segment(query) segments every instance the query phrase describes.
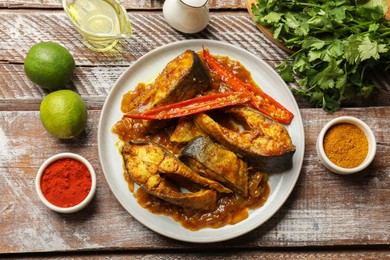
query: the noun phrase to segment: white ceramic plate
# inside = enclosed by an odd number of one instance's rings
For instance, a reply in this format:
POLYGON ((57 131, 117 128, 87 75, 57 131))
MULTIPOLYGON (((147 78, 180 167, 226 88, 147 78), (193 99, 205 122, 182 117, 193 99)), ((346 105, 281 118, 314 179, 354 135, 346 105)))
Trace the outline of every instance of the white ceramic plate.
POLYGON ((304 131, 301 116, 296 101, 285 83, 269 65, 249 52, 235 46, 222 42, 210 40, 188 40, 177 42, 160 47, 148 53, 138 60, 124 72, 114 85, 107 98, 103 107, 99 124, 98 135, 98 146, 100 159, 105 177, 113 193, 125 209, 136 219, 144 225, 154 231, 165 236, 182 241, 203 243, 227 240, 244 234, 258 227, 275 214, 289 196, 295 185, 302 167, 304 152, 304 131), (269 182, 271 190, 268 200, 263 207, 251 211, 248 218, 234 225, 230 225, 216 229, 207 228, 196 231, 189 231, 167 216, 153 214, 139 205, 129 190, 126 182, 123 177, 122 159, 116 144, 118 137, 110 131, 112 127, 122 116, 120 109, 120 103, 124 94, 135 87, 140 82, 152 82, 163 69, 167 63, 187 49, 198 51, 202 49, 202 44, 213 54, 225 55, 240 62, 251 72, 254 79, 265 92, 269 94, 291 111, 296 115, 291 124, 287 128, 296 147, 296 152, 293 158, 293 165, 292 169, 283 173, 270 175, 269 182))

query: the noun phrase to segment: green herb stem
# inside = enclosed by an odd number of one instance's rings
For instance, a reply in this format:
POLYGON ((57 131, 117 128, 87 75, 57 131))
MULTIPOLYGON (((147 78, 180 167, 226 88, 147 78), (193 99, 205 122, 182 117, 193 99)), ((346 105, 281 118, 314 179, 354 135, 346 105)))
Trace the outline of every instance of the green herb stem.
POLYGON ((277 33, 273 36, 288 47, 296 51, 279 64, 276 68, 285 80, 290 82, 296 79, 304 87, 296 92, 309 99, 313 106, 324 108, 327 112, 333 112, 339 109, 342 101, 368 95, 373 89, 372 84, 367 83, 367 69, 380 64, 384 67, 390 68, 390 25, 384 18, 383 6, 387 4, 386 0, 365 0, 363 5, 354 0, 341 0, 327 1, 319 0, 295 1, 257 0, 258 5, 252 5, 256 20, 260 21, 272 31, 277 33))

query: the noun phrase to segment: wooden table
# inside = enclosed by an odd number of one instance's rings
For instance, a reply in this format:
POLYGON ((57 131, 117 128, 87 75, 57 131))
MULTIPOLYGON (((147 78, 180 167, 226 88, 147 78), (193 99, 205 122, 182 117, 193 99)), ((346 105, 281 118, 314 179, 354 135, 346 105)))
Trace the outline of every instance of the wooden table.
POLYGON ((379 87, 369 100, 351 102, 343 109, 331 115, 318 108, 311 108, 305 100, 296 96, 303 119, 306 145, 303 166, 297 185, 284 205, 271 219, 250 233, 229 241, 209 244, 194 244, 176 241, 157 234, 140 224, 117 202, 104 177, 98 158, 97 133, 100 111, 107 95, 116 80, 126 68, 142 56, 157 47, 180 40, 206 38, 230 43, 248 50, 274 66, 287 57, 287 53, 274 45, 258 30, 249 17, 244 1, 235 0, 209 1, 211 20, 208 27, 198 34, 188 35, 176 31, 167 25, 161 11, 163 1, 148 1, 124 0, 134 31, 132 37, 121 42, 118 54, 94 53, 86 48, 66 18, 59 0, 34 1, 30 0, 0 0, 0 200, 0 253, 0 257, 41 257, 108 258, 118 259, 128 256, 138 259, 142 258, 171 259, 184 258, 193 259, 203 256, 221 259, 275 259, 286 258, 291 259, 306 258, 314 259, 345 258, 390 259, 390 102, 390 74, 382 71, 373 72, 373 82, 379 87), (88 107, 88 125, 85 133, 75 139, 62 141, 51 137, 42 126, 39 116, 39 106, 42 99, 48 93, 29 81, 23 72, 23 60, 30 47, 39 41, 54 41, 66 46, 75 57, 77 67, 71 83, 75 91, 81 94, 88 107), (39 201, 34 188, 35 175, 42 162, 47 158, 59 152, 76 152, 90 160, 96 170, 98 178, 98 189, 94 202, 81 212, 69 215, 63 215, 52 212, 39 201), (363 119, 376 133, 378 148, 376 157, 372 164, 361 173, 349 176, 341 176, 329 172, 318 162, 315 147, 316 138, 322 126, 329 120, 340 115, 350 115, 363 119))

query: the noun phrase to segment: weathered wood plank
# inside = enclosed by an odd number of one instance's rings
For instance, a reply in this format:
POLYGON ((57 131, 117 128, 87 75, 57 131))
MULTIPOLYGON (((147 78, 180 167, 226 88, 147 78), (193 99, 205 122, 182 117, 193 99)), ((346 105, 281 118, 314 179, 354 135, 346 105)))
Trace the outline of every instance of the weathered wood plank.
MULTIPOLYGON (((0 110, 16 111, 31 110, 38 110, 42 100, 49 92, 32 83, 26 76, 24 72, 23 65, 19 64, 0 64, 0 100, 0 110)), ((81 94, 85 101, 88 109, 101 109, 107 95, 120 75, 124 72, 127 66, 101 67, 76 67, 74 75, 67 87, 81 94)))
POLYGON ((296 187, 286 203, 270 220, 255 230, 234 240, 207 245, 188 244, 165 238, 149 230, 133 219, 118 203, 106 183, 99 163, 97 147, 97 128, 100 111, 89 111, 88 130, 81 136, 73 140, 61 141, 51 137, 42 127, 38 111, 0 111, 0 189, 2 193, 0 201, 0 252, 4 253, 58 251, 96 250, 187 249, 215 248, 220 249, 227 248, 258 249, 270 247, 290 247, 360 245, 389 245, 390 208, 386 206, 390 195, 390 130, 388 126, 390 107, 366 108, 363 114, 361 109, 344 109, 330 116, 320 109, 302 109, 305 130, 306 152, 302 171, 296 187), (97 172, 98 180, 98 189, 94 202, 81 212, 65 216, 50 211, 40 203, 34 189, 34 178, 41 163, 51 155, 65 151, 75 152, 83 155, 90 160, 97 172), (377 137, 378 151, 372 165, 361 173, 349 176, 342 176, 330 173, 318 163, 315 148, 316 137, 324 124, 333 117, 345 114, 356 116, 363 119, 371 126, 377 137))
MULTIPOLYGON (((124 0, 134 31, 131 38, 123 40, 113 53, 94 53, 84 46, 63 13, 60 0, 0 0, 0 90, 0 241, 0 253, 23 253, 5 257, 35 257, 41 259, 42 255, 23 255, 28 252, 53 252, 42 256, 65 258, 72 254, 76 260, 88 257, 121 259, 127 256, 132 258, 175 259, 181 258, 196 259, 200 257, 223 259, 303 259, 333 259, 348 258, 371 259, 390 259, 389 244, 390 210, 387 206, 390 193, 390 131, 388 126, 390 95, 390 74, 379 71, 373 72, 373 81, 378 87, 378 91, 368 100, 347 104, 351 106, 378 106, 364 109, 344 109, 330 116, 320 109, 301 109, 306 133, 306 152, 302 172, 295 189, 283 207, 266 223, 248 234, 233 240, 209 245, 188 244, 165 238, 149 230, 133 219, 118 203, 107 185, 100 167, 97 148, 97 128, 101 107, 114 82, 124 70, 140 57, 159 46, 180 40, 205 38, 228 42, 248 50, 274 66, 287 57, 285 52, 275 46, 256 29, 245 8, 245 0, 209 0, 209 7, 213 10, 209 26, 202 33, 187 35, 176 31, 167 25, 161 13, 163 1, 124 0), (87 131, 74 140, 60 141, 48 135, 41 125, 38 111, 40 102, 47 93, 29 81, 23 73, 23 60, 29 48, 35 43, 42 41, 55 41, 67 47, 75 56, 77 67, 70 86, 82 95, 90 111, 87 131), (39 166, 45 159, 53 154, 66 151, 80 153, 92 162, 98 174, 98 189, 94 202, 81 212, 65 216, 49 211, 39 202, 34 189, 34 178, 39 166), (316 157, 315 142, 321 126, 333 117, 344 114, 356 116, 365 120, 377 134, 378 152, 373 164, 362 173, 350 176, 341 176, 330 173, 319 164, 316 157)), ((300 108, 308 107, 307 102, 296 96, 300 108)))
MULTIPOLYGON (((62 8, 61 0, 43 0, 39 1, 33 0, 16 0, 12 1, 6 0, 0 0, 0 8, 62 8)), ((131 10, 144 10, 142 9, 154 10, 152 9, 158 10, 162 8, 164 1, 160 0, 153 0, 149 1, 143 0, 123 0, 124 5, 126 9, 131 10)), ((230 9, 245 8, 245 0, 208 0, 208 7, 211 9, 230 9)))
MULTIPOLYGON (((85 252, 77 254, 72 254, 72 260, 94 259, 99 260, 108 258, 114 260, 128 258, 135 260, 151 259, 158 260, 171 260, 184 259, 191 260, 204 259, 227 260, 242 260, 240 259, 255 260, 263 259, 270 260, 277 260, 286 259, 290 260, 301 259, 309 259, 313 260, 322 259, 334 260, 343 259, 352 259, 369 260, 390 259, 390 251, 385 249, 369 249, 359 247, 348 250, 316 249, 304 249, 300 248, 295 250, 266 249, 256 250, 243 250, 233 249, 213 250, 213 252, 200 252, 196 250, 181 252, 175 252, 175 253, 164 251, 145 253, 123 251, 95 252, 85 252)), ((28 257, 28 259, 51 259, 54 257, 58 260, 64 260, 69 259, 69 253, 63 253, 59 252, 46 255, 39 254, 7 255, 15 258, 23 257, 28 257)))
POLYGON ((165 44, 188 39, 210 39, 228 42, 243 48, 249 50, 263 59, 280 61, 286 58, 286 53, 263 36, 252 22, 246 11, 234 13, 213 13, 208 27, 200 33, 187 35, 179 32, 169 26, 160 12, 128 13, 133 27, 133 35, 129 38, 123 39, 119 45, 111 52, 97 53, 90 50, 82 44, 81 37, 73 28, 63 12, 59 11, 8 11, 0 10, 0 14, 3 19, 0 20, 0 62, 13 63, 22 63, 30 47, 37 42, 46 41, 55 41, 65 46, 73 54, 78 65, 102 65, 100 66, 126 65, 152 50, 165 44))

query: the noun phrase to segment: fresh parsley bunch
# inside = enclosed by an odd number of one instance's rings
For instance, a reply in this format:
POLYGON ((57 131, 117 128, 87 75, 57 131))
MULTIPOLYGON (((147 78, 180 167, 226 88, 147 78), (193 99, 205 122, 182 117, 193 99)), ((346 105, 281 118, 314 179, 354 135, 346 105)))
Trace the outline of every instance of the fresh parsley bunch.
POLYGON ((342 101, 360 97, 368 97, 374 87, 368 80, 366 76, 372 68, 379 65, 384 66, 388 69, 390 65, 390 24, 384 17, 388 9, 386 0, 339 0, 330 1, 318 0, 257 0, 257 5, 252 5, 252 9, 256 22, 268 28, 273 32, 273 37, 295 52, 288 59, 276 67, 282 77, 285 81, 290 82, 297 78, 302 88, 293 90, 308 98, 311 104, 316 107, 321 107, 331 113, 339 109, 342 101))

